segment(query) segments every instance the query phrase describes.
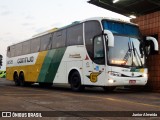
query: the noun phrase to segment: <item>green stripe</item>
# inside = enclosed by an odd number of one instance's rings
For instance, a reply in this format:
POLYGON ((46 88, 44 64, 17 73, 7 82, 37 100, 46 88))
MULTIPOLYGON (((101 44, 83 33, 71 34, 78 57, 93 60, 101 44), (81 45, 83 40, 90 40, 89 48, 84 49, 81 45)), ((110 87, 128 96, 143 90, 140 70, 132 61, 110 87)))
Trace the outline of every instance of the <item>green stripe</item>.
POLYGON ((41 82, 52 83, 55 77, 60 64, 63 57, 64 53, 66 50, 66 48, 61 48, 57 49, 49 50, 44 60, 44 62, 41 69, 38 79, 38 82, 41 82))

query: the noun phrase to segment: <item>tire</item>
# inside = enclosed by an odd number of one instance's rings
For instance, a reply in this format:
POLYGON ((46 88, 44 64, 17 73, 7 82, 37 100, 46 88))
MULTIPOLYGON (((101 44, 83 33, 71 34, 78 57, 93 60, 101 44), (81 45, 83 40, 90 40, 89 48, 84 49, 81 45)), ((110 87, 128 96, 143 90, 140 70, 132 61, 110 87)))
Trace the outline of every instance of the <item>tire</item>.
POLYGON ((115 86, 105 86, 103 87, 104 91, 108 92, 112 92, 117 88, 115 86))
POLYGON ((24 73, 20 73, 19 77, 20 85, 21 86, 26 86, 25 78, 24 77, 24 73))
POLYGON ((16 86, 20 86, 20 83, 19 78, 17 73, 15 73, 14 76, 14 81, 16 86))
POLYGON ((83 91, 85 87, 81 85, 81 79, 79 74, 76 70, 76 72, 73 72, 70 78, 70 81, 71 89, 76 92, 83 91))

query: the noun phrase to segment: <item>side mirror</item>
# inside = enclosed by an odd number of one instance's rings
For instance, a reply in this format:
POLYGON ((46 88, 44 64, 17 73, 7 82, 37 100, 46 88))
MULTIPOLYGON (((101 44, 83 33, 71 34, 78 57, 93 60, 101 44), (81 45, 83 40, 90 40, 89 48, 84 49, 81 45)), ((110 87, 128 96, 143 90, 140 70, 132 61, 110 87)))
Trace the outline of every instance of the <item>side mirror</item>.
POLYGON ((159 50, 158 43, 158 41, 153 37, 148 36, 147 35, 146 40, 151 41, 153 42, 154 46, 154 50, 157 51, 159 50))
POLYGON ((114 37, 112 32, 108 30, 104 30, 104 35, 106 35, 108 40, 108 46, 113 47, 114 47, 114 37))

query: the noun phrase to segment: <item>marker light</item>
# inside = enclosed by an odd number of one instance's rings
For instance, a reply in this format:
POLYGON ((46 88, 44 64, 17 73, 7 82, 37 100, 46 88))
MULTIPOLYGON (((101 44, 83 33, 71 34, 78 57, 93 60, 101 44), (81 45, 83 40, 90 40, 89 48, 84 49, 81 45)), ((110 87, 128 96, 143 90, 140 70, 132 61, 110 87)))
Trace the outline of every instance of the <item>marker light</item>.
POLYGON ((136 16, 132 15, 128 16, 131 18, 136 18, 136 16))
POLYGON ((125 64, 127 62, 123 60, 112 60, 111 62, 114 64, 125 64))
POLYGON ((120 0, 113 0, 113 3, 116 3, 120 0))

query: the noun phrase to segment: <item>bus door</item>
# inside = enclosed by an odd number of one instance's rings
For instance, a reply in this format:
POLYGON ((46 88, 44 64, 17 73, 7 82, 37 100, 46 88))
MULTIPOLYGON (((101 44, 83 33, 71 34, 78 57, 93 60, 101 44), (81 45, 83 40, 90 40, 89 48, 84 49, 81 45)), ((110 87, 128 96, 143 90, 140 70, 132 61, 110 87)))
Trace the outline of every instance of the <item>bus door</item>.
MULTIPOLYGON (((105 66, 105 55, 104 44, 103 37, 101 36, 96 36, 98 37, 94 37, 93 42, 93 60, 84 60, 84 64, 85 70, 84 68, 84 73, 87 77, 89 79, 85 79, 84 82, 85 84, 94 85, 104 85, 105 71, 106 71, 105 66)), ((88 59, 87 57, 86 59, 88 59)))

